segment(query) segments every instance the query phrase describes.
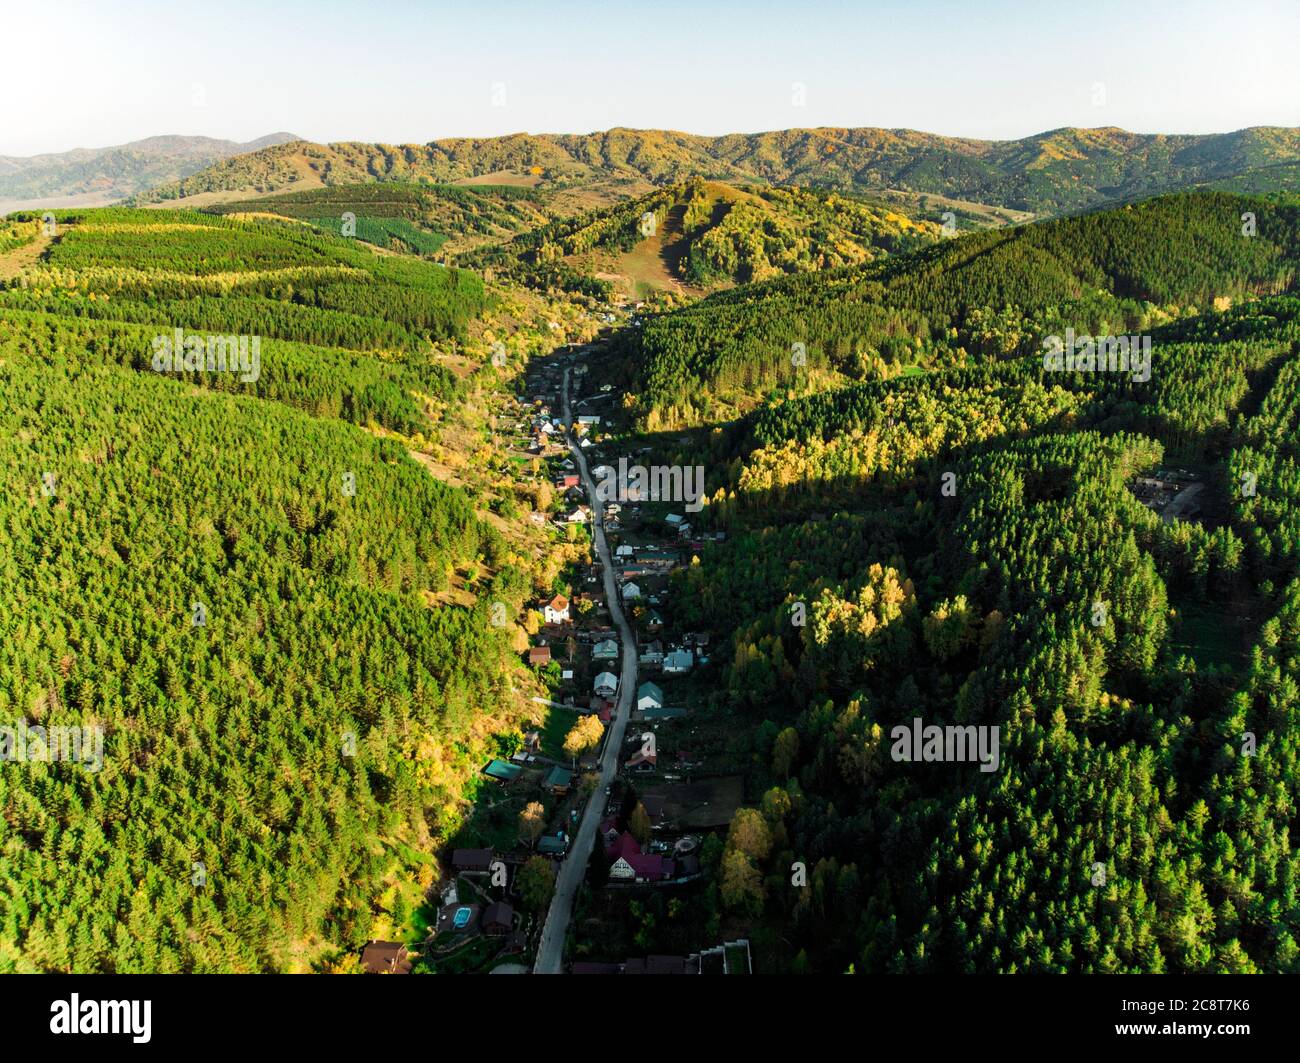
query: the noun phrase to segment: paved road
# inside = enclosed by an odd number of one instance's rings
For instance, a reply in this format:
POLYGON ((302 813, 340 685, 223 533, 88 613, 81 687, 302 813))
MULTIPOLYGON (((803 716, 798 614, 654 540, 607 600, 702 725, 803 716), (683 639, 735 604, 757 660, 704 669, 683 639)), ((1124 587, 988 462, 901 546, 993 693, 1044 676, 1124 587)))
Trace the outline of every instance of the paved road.
POLYGON ((544 924, 534 966, 534 974, 562 973, 564 943, 576 894, 583 880, 605 804, 604 790, 614 781, 636 690, 638 656, 636 639, 622 609, 614 576, 614 568, 604 532, 603 506, 598 499, 585 456, 572 430, 569 383, 570 371, 566 368, 563 375, 563 413, 569 445, 576 462, 592 508, 595 550, 603 566, 604 585, 610 611, 621 637, 622 662, 619 695, 600 763, 600 777, 583 813, 578 829, 557 876, 555 893, 544 924))

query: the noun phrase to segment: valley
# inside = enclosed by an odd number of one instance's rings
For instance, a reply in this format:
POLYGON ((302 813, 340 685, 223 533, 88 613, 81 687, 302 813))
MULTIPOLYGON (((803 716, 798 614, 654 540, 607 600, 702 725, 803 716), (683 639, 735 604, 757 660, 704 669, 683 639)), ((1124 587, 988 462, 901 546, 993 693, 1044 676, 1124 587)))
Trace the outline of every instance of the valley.
MULTIPOLYGON (((1288 904, 1300 608, 1295 460, 1300 204, 1286 187, 1233 192, 1191 187, 1114 203, 1056 192, 967 200, 1003 186, 1001 147, 961 145, 984 165, 982 180, 821 182, 848 154, 894 159, 913 135, 796 130, 735 142, 610 131, 611 165, 581 161, 578 138, 511 138, 408 151, 295 142, 240 155, 122 207, 55 209, 56 236, 26 211, 0 224, 0 414, 7 457, 0 703, 33 721, 102 727, 104 770, 7 775, 0 968, 13 971, 332 971, 657 973, 1196 972, 1291 970, 1298 955, 1288 904), (893 731, 917 720, 1000 740, 997 769, 891 754, 893 731), (1147 362, 1107 363, 1120 338, 1147 362), (631 464, 663 489, 628 491, 631 464), (56 917, 71 906, 85 915, 75 936, 56 917)), ((1058 148, 1147 151, 1141 138, 1100 130, 1035 140, 1035 173, 1058 148)))

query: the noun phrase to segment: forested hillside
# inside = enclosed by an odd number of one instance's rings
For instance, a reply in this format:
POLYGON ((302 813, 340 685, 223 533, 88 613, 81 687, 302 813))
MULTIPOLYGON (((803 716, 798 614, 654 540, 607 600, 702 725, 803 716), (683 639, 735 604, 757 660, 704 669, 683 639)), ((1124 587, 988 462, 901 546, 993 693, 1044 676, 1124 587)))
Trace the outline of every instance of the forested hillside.
POLYGON ((716 294, 689 307, 650 317, 641 329, 622 337, 623 351, 639 371, 636 411, 649 429, 714 421, 753 405, 755 398, 1023 354, 1038 349, 1042 337, 1074 328, 1078 334, 1129 334, 1225 301, 1284 291, 1294 282, 1300 246, 1300 210, 1294 201, 1201 192, 1159 198, 1116 210, 1011 229, 976 233, 870 265, 778 280, 716 294), (1244 235, 1246 214, 1253 216, 1253 236, 1244 235))
POLYGON ((0 557, 8 590, 0 607, 0 716, 37 726, 100 726, 105 740, 102 769, 35 762, 0 772, 0 969, 125 972, 302 970, 408 920, 432 874, 431 852, 457 824, 492 731, 511 726, 519 709, 507 691, 515 654, 479 595, 519 605, 531 582, 510 545, 480 517, 468 492, 442 484, 408 456, 405 437, 429 431, 432 415, 463 387, 438 360, 486 306, 479 278, 319 234, 294 223, 246 222, 194 214, 111 209, 58 216, 59 233, 38 263, 20 271, 0 294, 0 449, 4 449, 0 557), (205 359, 158 369, 159 339, 226 332, 261 341, 257 372, 223 371, 205 359), (441 604, 454 581, 467 605, 441 604))
POLYGON ((686 336, 707 353, 719 332, 738 348, 749 328, 784 344, 783 320, 814 321, 826 346, 860 335, 869 317, 844 299, 865 289, 930 342, 948 329, 945 357, 923 374, 882 379, 768 405, 709 440, 714 493, 704 521, 730 534, 677 575, 671 622, 725 634, 710 704, 740 716, 752 809, 737 815, 717 868, 714 917, 746 925, 770 969, 831 972, 1300 971, 1293 845, 1300 726, 1300 490, 1296 470, 1300 305, 1293 291, 1297 227, 1294 205, 1202 194, 1164 199, 1101 215, 964 238, 815 293, 801 279, 717 297, 646 323, 644 341, 686 336), (1044 367, 1039 340, 1069 324, 1083 332, 1146 330, 1152 339, 1151 374, 1054 372, 1044 367), (891 754, 893 728, 921 716, 927 724, 999 727, 1001 768, 901 762, 891 754), (1206 512, 1197 520, 1162 518, 1134 497, 1134 479, 1172 465, 1197 470, 1206 512), (1259 230, 1245 237, 1241 214, 1256 213, 1259 230))
POLYGON ((346 213, 354 216, 357 237, 380 247, 432 255, 450 241, 449 252, 490 240, 504 239, 549 221, 542 196, 530 188, 507 186, 412 185, 388 183, 330 187, 216 204, 206 209, 213 214, 267 214, 304 220, 335 236, 341 232, 346 213))
MULTIPOLYGON (((472 274, 398 257, 380 257, 352 242, 285 222, 233 220, 189 212, 136 211, 114 208, 64 217, 62 235, 40 262, 9 280, 0 294, 0 307, 45 312, 65 317, 155 325, 166 323, 196 331, 259 336, 285 357, 271 358, 254 386, 273 397, 283 397, 291 386, 301 403, 348 405, 353 419, 362 422, 372 407, 414 406, 411 392, 385 394, 386 381, 395 380, 445 400, 453 392, 454 379, 430 357, 430 342, 463 339, 468 323, 485 308, 482 280, 472 274), (344 362, 357 366, 358 376, 340 377, 331 367, 344 362), (343 350, 376 352, 383 358, 359 360, 343 350), (358 402, 341 399, 342 389, 366 396, 358 402), (301 344, 330 348, 323 352, 307 351, 301 344)), ((151 352, 137 343, 130 356, 148 362, 151 352)))
POLYGON ((818 128, 704 137, 680 132, 618 128, 585 135, 548 134, 438 140, 427 144, 293 143, 229 160, 148 193, 140 202, 155 202, 219 191, 285 189, 297 183, 350 184, 369 181, 452 182, 496 173, 560 184, 614 177, 670 186, 695 177, 730 182, 863 190, 899 189, 936 194, 1042 214, 1065 213, 1213 182, 1249 180, 1249 191, 1295 190, 1293 167, 1300 156, 1300 136, 1295 129, 1260 127, 1213 135, 1144 135, 1113 128, 1053 130, 1014 141, 969 140, 907 130, 818 128))
POLYGON ((623 272, 664 285, 676 282, 699 290, 754 282, 784 275, 865 263, 939 239, 939 226, 852 197, 795 188, 737 187, 695 179, 606 209, 557 221, 480 251, 465 259, 467 265, 484 266, 533 286, 563 285, 572 277, 584 284, 590 276, 623 272))

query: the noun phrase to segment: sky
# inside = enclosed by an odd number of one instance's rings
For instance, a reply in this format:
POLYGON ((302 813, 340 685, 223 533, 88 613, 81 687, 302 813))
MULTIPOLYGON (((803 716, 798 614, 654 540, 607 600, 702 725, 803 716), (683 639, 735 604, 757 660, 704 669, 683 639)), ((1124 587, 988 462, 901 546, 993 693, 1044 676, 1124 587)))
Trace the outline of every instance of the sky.
POLYGON ((1 0, 0 155, 25 155, 111 145, 160 134, 198 134, 243 141, 283 130, 315 141, 425 142, 446 137, 555 132, 585 133, 620 126, 714 134, 816 126, 904 127, 953 136, 1012 139, 1063 126, 1117 126, 1138 132, 1209 133, 1257 125, 1300 126, 1300 3, 1295 0, 1187 0, 1183 2, 1016 0, 856 0, 580 2, 576 0, 460 0, 450 3, 403 0, 208 0, 1 0))

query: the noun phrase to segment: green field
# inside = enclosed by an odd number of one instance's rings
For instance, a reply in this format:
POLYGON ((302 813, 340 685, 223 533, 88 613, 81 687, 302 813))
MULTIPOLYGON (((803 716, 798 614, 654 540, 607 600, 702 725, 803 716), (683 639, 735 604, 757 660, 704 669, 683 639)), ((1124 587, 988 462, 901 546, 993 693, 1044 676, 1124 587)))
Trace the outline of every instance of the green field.
MULTIPOLYGON (((388 218, 357 216, 356 221, 356 238, 380 247, 395 249, 405 249, 420 255, 430 255, 437 252, 449 239, 443 234, 423 230, 405 218, 398 217, 388 218)), ((340 233, 342 226, 338 218, 310 218, 310 223, 332 234, 340 233)))

